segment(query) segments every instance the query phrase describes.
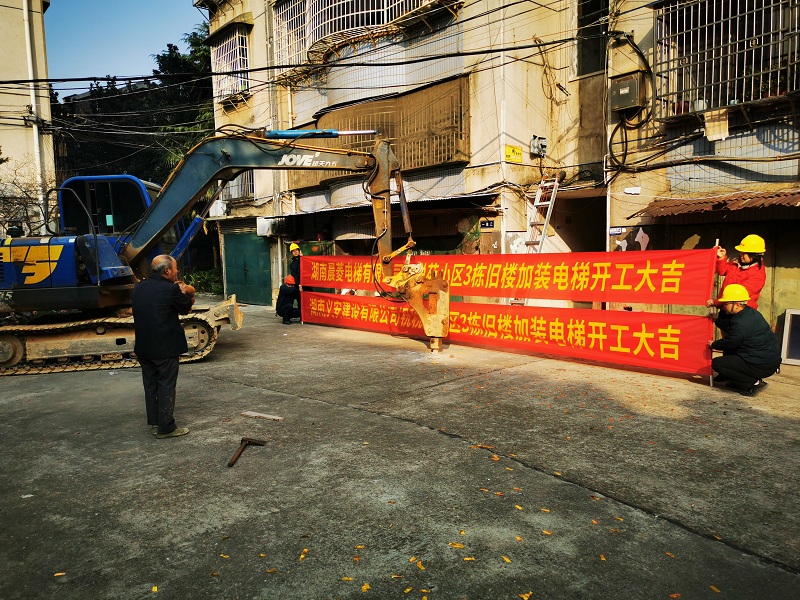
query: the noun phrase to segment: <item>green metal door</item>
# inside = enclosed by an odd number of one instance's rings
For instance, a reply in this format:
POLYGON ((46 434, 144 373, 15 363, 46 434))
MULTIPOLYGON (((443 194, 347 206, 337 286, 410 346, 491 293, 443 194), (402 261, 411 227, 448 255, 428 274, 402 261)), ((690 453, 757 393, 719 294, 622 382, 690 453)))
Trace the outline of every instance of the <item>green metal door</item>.
POLYGON ((271 305, 272 301, 270 257, 270 250, 267 238, 251 234, 228 234, 224 235, 225 253, 225 260, 226 290, 227 294, 236 294, 238 302, 262 305, 271 305))

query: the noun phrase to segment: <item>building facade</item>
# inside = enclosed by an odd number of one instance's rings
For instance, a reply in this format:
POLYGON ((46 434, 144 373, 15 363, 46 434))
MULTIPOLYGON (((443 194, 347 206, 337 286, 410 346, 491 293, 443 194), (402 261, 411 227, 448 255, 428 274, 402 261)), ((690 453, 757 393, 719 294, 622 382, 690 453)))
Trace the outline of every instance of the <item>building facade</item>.
POLYGON ((0 197, 2 204, 0 211, 0 235, 5 236, 9 223, 21 223, 24 234, 38 233, 43 222, 42 207, 46 190, 54 185, 55 179, 52 137, 47 130, 50 123, 50 99, 47 85, 34 82, 48 78, 44 26, 44 13, 51 3, 41 0, 10 0, 0 5, 0 54, 3 58, 3 80, 22 83, 5 84, 0 91, 0 160, 6 159, 0 166, 0 197))
MULTIPOLYGON (((548 252, 698 248, 711 248, 717 241, 735 256, 734 246, 749 232, 766 238, 768 278, 760 310, 780 333, 786 309, 800 308, 799 245, 793 240, 800 209, 798 107, 800 103, 800 8, 795 0, 632 0, 567 0, 545 3, 427 1, 417 0, 196 0, 209 11, 218 126, 278 129, 380 130, 386 132, 401 163, 418 249, 428 253, 525 253, 538 248, 533 201, 540 180, 561 174, 562 179, 542 250, 548 252)), ((373 223, 359 178, 304 172, 261 171, 247 174, 229 190, 215 217, 237 248, 255 248, 269 256, 267 277, 274 290, 283 273, 285 242, 300 241, 306 252, 370 254, 373 223)), ((316 145, 370 150, 371 136, 312 141, 316 145)), ((228 283, 249 265, 234 265, 226 258, 228 283)), ((678 306, 655 309, 691 312, 692 308, 678 306)))
MULTIPOLYGON (((532 204, 540 181, 564 173, 545 241, 545 252, 604 250, 606 211, 603 165, 605 138, 603 95, 606 87, 603 31, 608 2, 505 3, 494 0, 466 3, 449 0, 357 0, 334 2, 327 0, 235 1, 197 0, 209 12, 217 128, 379 130, 388 136, 400 162, 417 248, 421 253, 525 253, 536 247, 532 204)), ((304 251, 368 255, 375 235, 371 211, 363 190, 363 177, 332 177, 321 172, 254 171, 229 185, 215 213, 224 235, 225 259, 227 288, 248 300, 248 288, 269 280, 274 291, 284 272, 286 242, 298 241, 304 251), (242 263, 242 256, 268 256, 257 279, 252 265, 242 263)), ((370 151, 374 135, 308 140, 313 145, 370 151)), ((393 234, 404 236, 399 220, 393 234)))
POLYGON ((800 251, 796 231, 800 221, 800 7, 795 0, 671 0, 655 3, 642 0, 612 8, 609 30, 608 174, 610 245, 625 249, 708 248, 720 243, 734 257, 735 247, 746 234, 758 234, 766 240, 767 281, 758 308, 780 335, 787 310, 800 308, 800 251))

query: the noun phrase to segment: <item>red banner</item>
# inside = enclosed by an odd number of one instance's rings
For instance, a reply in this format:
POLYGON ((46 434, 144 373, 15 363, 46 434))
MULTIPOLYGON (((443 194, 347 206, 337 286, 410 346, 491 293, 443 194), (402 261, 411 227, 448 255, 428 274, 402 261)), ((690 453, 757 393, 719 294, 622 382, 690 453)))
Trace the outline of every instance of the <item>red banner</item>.
MULTIPOLYGON (((682 305, 702 305, 711 297, 716 253, 713 249, 699 250, 669 250, 622 252, 566 253, 520 255, 514 254, 413 256, 411 262, 424 264, 429 277, 435 270, 449 282, 451 296, 471 296, 548 299, 593 302, 648 303, 682 305)), ((375 290, 369 256, 304 256, 301 260, 301 284, 305 286, 341 289, 375 290)), ((403 265, 403 259, 396 259, 392 264, 396 272, 403 265)))
MULTIPOLYGON (((710 351, 706 344, 712 337, 712 321, 701 316, 579 309, 564 309, 453 302, 451 306, 449 341, 523 353, 537 353, 566 356, 604 363, 633 366, 656 370, 704 375, 710 375, 710 351)), ((380 298, 303 292, 302 297, 302 314, 305 322, 425 338, 420 320, 408 304, 390 302, 380 298)))

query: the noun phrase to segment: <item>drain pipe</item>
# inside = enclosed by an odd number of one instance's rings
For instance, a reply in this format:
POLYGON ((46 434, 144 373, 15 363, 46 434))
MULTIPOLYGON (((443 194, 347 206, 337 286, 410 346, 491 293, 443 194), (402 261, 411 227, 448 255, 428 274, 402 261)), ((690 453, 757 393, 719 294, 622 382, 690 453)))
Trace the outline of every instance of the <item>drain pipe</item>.
POLYGON ((30 95, 30 102, 32 118, 33 135, 37 190, 39 205, 43 220, 43 224, 39 229, 39 233, 44 234, 44 221, 46 213, 43 179, 42 172, 43 168, 42 164, 38 109, 34 68, 34 59, 30 18, 30 0, 23 0, 23 20, 25 31, 25 37, 30 95))

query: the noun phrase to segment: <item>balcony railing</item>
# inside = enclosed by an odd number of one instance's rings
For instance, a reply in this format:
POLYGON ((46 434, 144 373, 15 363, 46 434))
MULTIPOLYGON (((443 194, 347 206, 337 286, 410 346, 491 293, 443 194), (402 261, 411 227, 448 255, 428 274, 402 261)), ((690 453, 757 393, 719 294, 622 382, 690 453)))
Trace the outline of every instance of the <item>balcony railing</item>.
POLYGON ((378 28, 401 23, 419 11, 433 11, 460 3, 453 0, 286 0, 275 5, 276 33, 276 61, 283 65, 300 65, 308 61, 309 53, 315 45, 330 39, 340 43, 378 28))

